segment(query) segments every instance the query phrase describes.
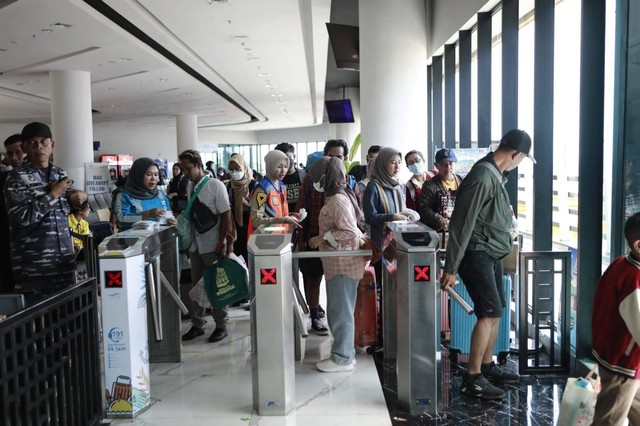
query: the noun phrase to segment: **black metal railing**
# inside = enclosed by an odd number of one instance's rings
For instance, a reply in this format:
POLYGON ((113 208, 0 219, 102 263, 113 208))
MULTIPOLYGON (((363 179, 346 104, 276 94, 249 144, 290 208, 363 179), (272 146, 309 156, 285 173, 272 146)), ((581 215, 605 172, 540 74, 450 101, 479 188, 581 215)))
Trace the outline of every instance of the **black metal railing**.
POLYGON ((47 299, 15 314, 0 322, 0 386, 1 390, 0 411, 0 424, 16 426, 45 425, 76 426, 89 426, 99 424, 102 416, 102 392, 100 368, 97 292, 95 279, 89 279, 62 291, 47 299))
POLYGON ((527 350, 519 350, 519 374, 553 373, 568 373, 570 368, 570 317, 571 253, 554 251, 520 252, 519 342, 520 348, 527 348, 529 338, 531 338, 536 348, 543 346, 547 349, 545 354, 535 350, 531 356, 527 350))

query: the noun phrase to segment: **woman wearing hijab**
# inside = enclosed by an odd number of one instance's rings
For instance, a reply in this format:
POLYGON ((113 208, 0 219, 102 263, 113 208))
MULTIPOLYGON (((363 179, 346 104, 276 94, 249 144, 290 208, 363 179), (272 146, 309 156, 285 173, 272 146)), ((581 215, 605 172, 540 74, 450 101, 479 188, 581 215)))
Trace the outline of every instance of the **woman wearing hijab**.
POLYGON ((173 176, 168 186, 168 191, 167 196, 171 202, 172 210, 176 216, 185 209, 187 204, 187 188, 189 181, 184 174, 179 163, 175 163, 172 168, 173 176))
POLYGON ((255 229, 262 225, 278 223, 290 223, 298 227, 299 216, 295 213, 290 215, 288 208, 286 187, 282 181, 288 170, 288 164, 289 160, 286 154, 280 151, 273 150, 267 153, 264 158, 266 175, 262 180, 257 183, 251 195, 251 212, 248 227, 247 239, 255 229))
MULTIPOLYGON (((309 247, 332 251, 347 251, 370 247, 365 240, 365 236, 356 225, 361 217, 355 193, 347 183, 347 175, 343 161, 335 157, 322 157, 311 166, 310 177, 317 183, 316 188, 325 194, 325 203, 320 212, 318 220, 319 235, 309 238, 309 247)), ((325 372, 336 372, 353 370, 355 363, 354 336, 355 332, 354 311, 359 281, 363 276, 366 261, 364 257, 332 257, 322 259, 327 291, 327 313, 329 325, 334 338, 330 357, 315 364, 319 370, 325 372)))
MULTIPOLYGON (((134 223, 142 220, 159 221, 170 210, 170 203, 164 191, 158 189, 159 175, 159 167, 151 158, 140 158, 135 160, 128 175, 126 183, 116 197, 115 208, 118 221, 123 230, 131 228, 134 223)), ((175 224, 176 220, 172 217, 166 221, 170 224, 175 224)))
POLYGON ((230 179, 226 184, 232 211, 237 231, 237 239, 234 246, 234 253, 239 256, 243 256, 246 262, 248 261, 247 252, 247 229, 250 218, 251 206, 250 199, 250 195, 256 185, 256 181, 252 178, 252 172, 241 154, 235 154, 229 159, 228 167, 230 179))
POLYGON ((396 220, 411 220, 408 216, 401 214, 406 208, 403 187, 397 179, 402 161, 401 153, 393 148, 386 147, 381 149, 373 164, 371 172, 371 179, 365 190, 363 200, 363 207, 366 223, 371 226, 371 238, 382 250, 384 223, 396 220))

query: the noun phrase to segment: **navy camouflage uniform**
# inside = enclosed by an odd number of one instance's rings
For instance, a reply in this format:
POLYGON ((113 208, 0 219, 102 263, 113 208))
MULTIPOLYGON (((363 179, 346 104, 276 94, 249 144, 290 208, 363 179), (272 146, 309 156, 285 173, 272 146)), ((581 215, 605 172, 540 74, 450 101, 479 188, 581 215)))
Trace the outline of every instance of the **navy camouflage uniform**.
POLYGON ((74 282, 74 251, 68 223, 69 206, 65 194, 56 199, 49 192, 50 185, 67 176, 63 169, 54 165, 41 169, 35 169, 29 161, 25 160, 24 164, 10 172, 4 189, 4 193, 11 230, 11 256, 16 282, 16 292, 36 292, 46 296, 74 282))

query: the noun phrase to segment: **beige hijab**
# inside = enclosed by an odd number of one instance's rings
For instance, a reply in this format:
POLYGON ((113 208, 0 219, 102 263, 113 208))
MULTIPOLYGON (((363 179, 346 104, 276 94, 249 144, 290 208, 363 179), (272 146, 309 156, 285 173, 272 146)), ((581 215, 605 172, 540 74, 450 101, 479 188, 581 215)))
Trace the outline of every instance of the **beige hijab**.
POLYGON ((237 181, 231 178, 229 182, 230 187, 233 191, 233 199, 234 215, 235 221, 238 226, 243 226, 243 220, 244 198, 248 196, 249 192, 249 185, 252 179, 249 168, 244 158, 241 154, 234 154, 229 161, 228 168, 231 168, 232 163, 237 164, 244 172, 244 176, 241 180, 237 181))

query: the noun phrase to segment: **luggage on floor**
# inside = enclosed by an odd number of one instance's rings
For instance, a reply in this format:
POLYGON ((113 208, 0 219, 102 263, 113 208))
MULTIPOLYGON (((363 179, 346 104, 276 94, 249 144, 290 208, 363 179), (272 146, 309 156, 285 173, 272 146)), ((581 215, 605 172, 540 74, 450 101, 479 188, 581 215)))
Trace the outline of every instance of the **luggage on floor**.
POLYGON ((355 327, 354 344, 359 347, 374 346, 377 340, 377 297, 375 284, 376 283, 374 266, 366 266, 363 278, 359 281, 358 292, 354 313, 355 327))
MULTIPOLYGON (((470 348, 471 334, 475 325, 477 320, 476 316, 467 314, 461 306, 457 303, 450 303, 451 333, 451 340, 450 347, 453 357, 455 352, 469 354, 470 348)), ((512 280, 510 275, 505 274, 503 277, 503 282, 507 304, 504 310, 500 323, 499 331, 494 348, 494 354, 498 355, 498 359, 500 363, 504 363, 509 352, 510 348, 510 341, 511 307, 510 309, 512 280)), ((473 303, 461 279, 460 282, 455 288, 456 292, 473 307, 473 303)))

